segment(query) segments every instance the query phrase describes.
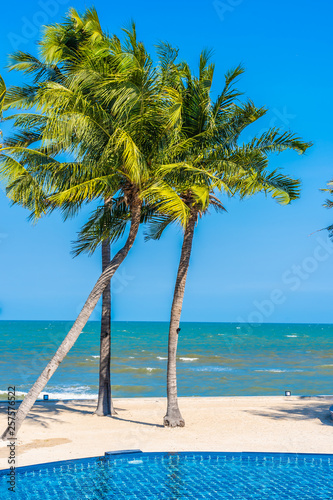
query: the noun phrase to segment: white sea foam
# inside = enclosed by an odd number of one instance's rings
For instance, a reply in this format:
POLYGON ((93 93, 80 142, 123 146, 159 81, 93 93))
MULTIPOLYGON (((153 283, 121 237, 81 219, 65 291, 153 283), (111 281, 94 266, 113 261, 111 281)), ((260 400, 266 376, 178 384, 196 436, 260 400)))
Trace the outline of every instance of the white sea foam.
MULTIPOLYGON (((16 396, 24 395, 28 394, 26 392, 16 391, 15 390, 15 394, 16 396)), ((0 390, 0 395, 4 394, 8 395, 8 391, 4 391, 0 390)))
MULTIPOLYGON (((92 400, 97 399, 98 396, 97 393, 93 394, 89 393, 66 392, 64 392, 66 391, 62 392, 46 392, 48 393, 45 393, 49 395, 49 399, 60 399, 58 400, 76 399, 80 400, 83 399, 87 399, 92 400)), ((43 398, 43 394, 41 394, 40 398, 43 398)))
POLYGON ((284 369, 256 369, 255 372, 262 372, 279 373, 285 373, 302 372, 305 370, 297 369, 290 369, 292 370, 284 369))
POLYGON ((92 355, 92 358, 100 358, 100 355, 92 355))
POLYGON ((160 370, 158 368, 148 367, 144 368, 144 367, 139 368, 137 367, 130 367, 127 369, 134 370, 140 370, 142 372, 144 370, 145 370, 150 373, 156 370, 160 370))
POLYGON ((184 361, 190 361, 190 362, 198 360, 200 358, 192 358, 180 357, 179 360, 184 361))
MULTIPOLYGON (((63 387, 61 386, 57 386, 49 391, 44 391, 40 394, 39 399, 43 399, 45 393, 49 396, 49 399, 97 399, 97 393, 95 394, 86 391, 90 391, 90 386, 67 386, 63 387)), ((16 396, 25 396, 28 392, 20 391, 16 391, 16 396)), ((7 391, 0 391, 0 395, 3 394, 7 394, 7 391)))
POLYGON ((295 338, 299 336, 295 334, 291 334, 293 335, 286 335, 284 336, 291 338, 295 338))
POLYGON ((278 373, 282 373, 287 372, 287 370, 275 369, 257 369, 253 371, 258 372, 263 372, 278 373))
POLYGON ((228 372, 232 371, 232 368, 224 367, 213 366, 209 366, 207 367, 193 368, 193 370, 203 372, 228 372))
POLYGON ((133 356, 129 356, 129 359, 134 359, 134 357, 133 356))
POLYGON ((167 360, 168 358, 167 357, 163 357, 157 356, 157 359, 162 360, 167 360))

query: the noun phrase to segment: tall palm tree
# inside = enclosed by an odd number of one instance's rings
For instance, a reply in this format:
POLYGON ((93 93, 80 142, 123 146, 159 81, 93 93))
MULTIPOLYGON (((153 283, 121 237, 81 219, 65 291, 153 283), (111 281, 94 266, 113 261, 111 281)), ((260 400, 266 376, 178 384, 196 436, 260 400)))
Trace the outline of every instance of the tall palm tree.
MULTIPOLYGON (((6 93, 6 87, 5 83, 3 79, 0 74, 0 121, 2 118, 2 110, 5 97, 6 93)), ((0 129, 0 139, 2 136, 2 132, 0 129)), ((1 143, 0 145, 1 147, 1 143)))
MULTIPOLYGON (((37 108, 40 114, 26 113, 15 115, 15 125, 20 128, 19 140, 7 146, 1 155, 0 173, 7 181, 7 191, 12 200, 30 209, 34 217, 39 217, 59 207, 67 215, 78 209, 84 203, 91 200, 115 198, 116 205, 125 207, 130 229, 124 246, 106 266, 96 283, 76 321, 54 356, 22 402, 15 418, 17 432, 34 402, 77 339, 105 288, 133 245, 141 220, 150 213, 141 209, 148 203, 156 211, 174 218, 185 225, 189 212, 178 194, 160 178, 156 178, 157 165, 161 170, 161 151, 172 138, 175 112, 149 57, 142 44, 136 41, 135 30, 126 31, 127 37, 124 47, 116 37, 107 40, 108 46, 105 50, 111 60, 105 61, 99 57, 89 59, 91 66, 78 62, 76 74, 63 77, 61 84, 57 79, 45 81, 33 93, 27 88, 10 88, 7 101, 9 107, 20 106, 26 109, 37 108), (63 153, 75 155, 75 161, 60 162, 58 156, 63 153), (111 73, 107 67, 112 64, 118 71, 111 73), (24 142, 29 137, 28 147, 24 142)), ((6 439, 9 432, 7 428, 2 437, 6 439)), ((57 68, 53 67, 51 72, 58 72, 57 68)), ((119 233, 124 234, 124 224, 119 233)), ((46 61, 46 70, 51 68, 46 61)))
MULTIPOLYGON (((57 63, 66 61, 66 75, 70 71, 74 76, 77 65, 78 58, 84 61, 87 55, 105 48, 105 35, 102 30, 96 9, 88 9, 81 17, 75 9, 70 9, 67 23, 57 27, 55 31, 52 26, 45 30, 43 44, 44 57, 54 63, 55 48, 57 48, 56 53, 57 63)), ((107 416, 116 414, 114 409, 111 391, 111 373, 110 369, 111 363, 111 281, 103 291, 102 298, 100 341, 99 378, 99 387, 96 414, 100 416, 107 416)), ((102 271, 106 268, 111 259, 110 239, 103 239, 101 243, 102 271)), ((110 210, 110 198, 105 198, 104 203, 104 211, 110 210)))
POLYGON ((3 104, 5 96, 6 90, 6 88, 5 83, 3 79, 0 74, 0 111, 2 111, 3 104))
MULTIPOLYGON (((67 149, 73 150, 78 127, 77 117, 92 120, 97 124, 97 134, 104 133, 105 110, 108 114, 108 127, 112 128, 111 123, 114 117, 110 111, 111 105, 116 108, 127 100, 127 108, 133 107, 136 114, 139 97, 135 87, 140 83, 140 63, 144 64, 146 56, 143 45, 137 42, 134 25, 131 31, 127 31, 127 40, 122 47, 117 37, 103 35, 96 10, 88 10, 82 17, 72 8, 66 20, 62 25, 49 26, 45 28, 43 40, 40 44, 41 59, 21 52, 13 54, 11 69, 19 70, 34 77, 33 85, 12 89, 7 101, 12 106, 28 109, 35 105, 42 109, 50 105, 62 109, 64 97, 70 99, 67 94, 76 78, 80 83, 80 105, 75 101, 76 109, 72 117, 72 131, 68 132, 70 117, 67 106, 66 110, 67 118, 65 134, 70 137, 70 144, 60 145, 58 139, 45 149, 46 153, 54 155, 63 152, 67 149), (92 109, 85 110, 87 94, 90 98, 89 103, 93 109, 104 98, 104 113, 89 113, 92 109), (119 83, 128 77, 128 73, 133 76, 131 84, 135 88, 128 87, 124 90, 126 83, 121 86, 121 93, 119 97, 119 83), (97 99, 91 99, 91 85, 96 85, 103 94, 97 99), (57 91, 60 96, 60 102, 53 101, 57 91)), ((99 393, 96 414, 107 415, 114 413, 111 395, 110 372, 110 334, 111 322, 110 285, 105 289, 102 301, 99 384, 99 393)), ((12 147, 30 147, 41 139, 41 130, 46 138, 44 117, 16 115, 16 122, 22 129, 18 135, 7 142, 12 147)), ((108 151, 101 149, 96 153, 96 143, 87 141, 81 150, 90 148, 94 162, 100 162, 100 170, 105 178, 106 168, 112 169, 110 150, 114 147, 113 158, 119 153, 107 135, 108 151), (106 163, 106 155, 110 156, 106 163)), ((82 166, 77 166, 75 172, 72 164, 64 165, 60 170, 57 162, 53 163, 61 176, 62 190, 69 187, 68 180, 73 180, 73 171, 77 179, 82 166), (66 188, 62 178, 67 167, 69 171, 66 188)), ((110 237, 104 232, 105 239, 99 241, 102 251, 102 271, 107 264, 110 252, 110 237)), ((65 216, 75 214, 82 203, 82 196, 80 199, 67 201, 65 216)), ((148 77, 146 84, 151 84, 152 77, 157 78, 158 74, 154 75, 149 64, 143 78, 148 77)), ((18 195, 16 187, 15 192, 11 186, 12 198, 18 195)), ((111 199, 113 193, 108 192, 105 200, 111 199)), ((31 161, 31 154, 26 151, 26 155, 31 161)), ((122 135, 121 140, 126 141, 126 135, 122 135)), ((108 202, 103 209, 108 211, 108 202)), ((90 171, 92 167, 90 163, 87 167, 90 171)), ((151 98, 147 92, 147 101, 151 98)), ((161 89, 163 82, 158 82, 161 89)), ((130 150, 130 140, 128 144, 130 150)))
MULTIPOLYGON (((12 57, 12 69, 20 70, 34 77, 34 85, 29 88, 26 98, 31 99, 38 90, 40 84, 51 80, 62 84, 70 75, 74 77, 78 63, 83 64, 88 54, 96 54, 106 46, 106 36, 103 32, 95 9, 88 9, 81 17, 74 9, 70 9, 64 23, 46 27, 44 31, 44 35, 40 45, 42 53, 42 58, 38 59, 29 54, 21 52, 15 53, 12 57)), ((99 388, 96 415, 110 415, 115 413, 111 393, 110 367, 111 357, 111 302, 110 283, 103 292, 102 301, 101 328, 100 339, 99 388)), ((110 261, 110 243, 107 239, 101 242, 102 258, 102 271, 110 261)), ((20 142, 16 142, 16 146, 23 143, 20 136, 20 142)), ((104 207, 107 211, 107 202, 104 207)))
MULTIPOLYGON (((169 330, 167 380, 167 411, 163 421, 165 426, 184 426, 185 422, 179 410, 177 395, 176 358, 180 319, 195 227, 200 217, 208 212, 211 206, 223 212, 224 207, 218 197, 219 193, 226 193, 231 196, 237 194, 243 197, 252 195, 258 192, 270 193, 279 204, 286 204, 299 197, 299 182, 284 175, 277 169, 267 173, 268 161, 268 154, 290 149, 302 154, 311 144, 304 142, 291 133, 281 133, 275 129, 270 130, 246 144, 238 145, 239 137, 243 130, 266 113, 265 109, 255 107, 251 101, 240 105, 236 100, 240 94, 234 87, 235 80, 243 71, 240 66, 226 74, 224 90, 213 103, 211 97, 211 89, 215 66, 208 64, 209 55, 205 50, 200 56, 199 77, 194 77, 186 64, 175 66, 172 78, 174 90, 178 93, 178 100, 181 104, 181 114, 179 122, 179 144, 172 147, 173 160, 171 176, 183 174, 183 184, 178 180, 177 190, 188 208, 190 214, 184 230, 184 237, 174 292, 169 330)), ((151 237, 158 238, 169 222, 166 218, 151 229, 151 237)))

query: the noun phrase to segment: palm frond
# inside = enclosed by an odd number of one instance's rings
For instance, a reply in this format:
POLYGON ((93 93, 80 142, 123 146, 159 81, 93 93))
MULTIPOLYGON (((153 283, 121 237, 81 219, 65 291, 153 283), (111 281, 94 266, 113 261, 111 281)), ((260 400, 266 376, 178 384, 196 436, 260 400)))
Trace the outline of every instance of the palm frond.
POLYGON ((154 240, 159 240, 167 227, 174 222, 172 217, 165 216, 161 215, 157 215, 157 216, 152 217, 149 222, 148 228, 145 233, 144 237, 145 241, 154 240))
POLYGON ((130 221, 131 215, 129 207, 122 199, 112 199, 112 206, 100 206, 92 213, 87 222, 82 228, 78 234, 77 240, 73 244, 72 255, 77 256, 83 253, 87 253, 91 254, 100 246, 103 241, 107 241, 113 243, 123 236, 128 222, 130 221))

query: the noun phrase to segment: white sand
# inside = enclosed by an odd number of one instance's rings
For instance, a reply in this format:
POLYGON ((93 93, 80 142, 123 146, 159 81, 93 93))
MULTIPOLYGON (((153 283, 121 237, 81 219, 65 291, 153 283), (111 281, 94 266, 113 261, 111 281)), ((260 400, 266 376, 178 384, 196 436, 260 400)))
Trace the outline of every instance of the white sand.
MULTIPOLYGON (((333 403, 333 397, 314 397, 310 398, 292 397, 229 397, 224 398, 179 398, 180 407, 186 422, 185 428, 166 429, 161 425, 166 407, 166 400, 162 398, 149 398, 115 399, 115 405, 118 415, 114 418, 93 415, 96 401, 64 401, 36 403, 28 418, 21 427, 17 442, 17 466, 86 457, 103 456, 106 451, 130 449, 140 449, 144 451, 256 451, 281 452, 333 453, 333 422, 330 418, 329 408, 333 403)), ((0 443, 0 469, 8 468, 8 449, 5 442, 0 443)), ((1 402, 0 407, 0 431, 5 430, 7 418, 7 407, 1 402)))

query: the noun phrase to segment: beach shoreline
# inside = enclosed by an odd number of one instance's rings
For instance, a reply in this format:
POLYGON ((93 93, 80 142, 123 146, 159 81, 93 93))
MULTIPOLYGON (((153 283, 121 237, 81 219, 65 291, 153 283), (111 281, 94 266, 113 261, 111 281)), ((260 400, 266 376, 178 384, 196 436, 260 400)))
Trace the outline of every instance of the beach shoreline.
MULTIPOLYGON (((147 397, 137 398, 114 398, 114 404, 118 415, 113 418, 94 415, 96 400, 72 400, 38 401, 21 427, 16 444, 16 467, 71 459, 102 456, 108 451, 139 449, 145 452, 207 451, 317 453, 333 453, 333 422, 330 417, 329 408, 333 403, 333 396, 240 396, 236 397, 189 397, 179 398, 179 405, 186 422, 185 428, 164 428, 162 424, 166 408, 166 398, 147 397)), ((0 445, 0 469, 8 469, 8 450, 7 443, 2 441, 0 445)), ((0 429, 5 430, 7 419, 7 405, 5 401, 0 401, 0 429)))

